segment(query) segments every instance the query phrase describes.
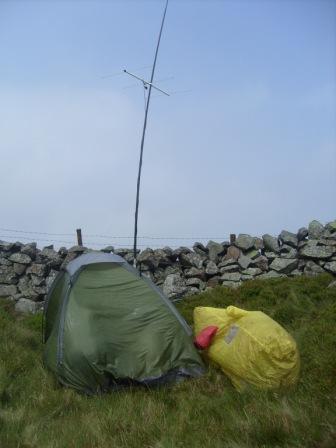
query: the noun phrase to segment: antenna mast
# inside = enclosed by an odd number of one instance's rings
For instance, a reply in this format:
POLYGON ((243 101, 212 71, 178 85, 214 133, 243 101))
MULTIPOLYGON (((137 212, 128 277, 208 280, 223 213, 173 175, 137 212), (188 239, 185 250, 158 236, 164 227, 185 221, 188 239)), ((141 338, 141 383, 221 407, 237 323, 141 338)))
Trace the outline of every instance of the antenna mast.
MULTIPOLYGON (((144 87, 148 87, 148 93, 145 110, 145 114, 141 142, 139 163, 137 183, 136 201, 135 214, 134 237, 134 245, 133 250, 134 260, 134 264, 136 267, 137 243, 138 219, 139 204, 139 200, 140 186, 142 165, 144 144, 147 124, 147 120, 152 87, 157 89, 153 84, 154 77, 157 59, 161 38, 167 10, 169 0, 166 0, 166 2, 161 24, 159 35, 154 58, 151 75, 150 82, 147 82, 142 79, 140 79, 143 83, 144 87)), ((124 70, 128 74, 135 77, 136 76, 124 70)), ((163 92, 164 93, 167 95, 167 93, 163 92)))

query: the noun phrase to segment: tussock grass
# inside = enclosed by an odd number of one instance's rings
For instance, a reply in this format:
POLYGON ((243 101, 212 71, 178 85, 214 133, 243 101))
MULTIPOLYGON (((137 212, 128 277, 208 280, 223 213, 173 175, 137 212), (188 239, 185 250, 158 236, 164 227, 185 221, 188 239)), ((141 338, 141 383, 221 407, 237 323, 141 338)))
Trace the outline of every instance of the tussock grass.
POLYGON ((0 448, 7 448, 93 448, 97 447, 130 448, 242 448, 295 447, 332 448, 336 447, 336 327, 336 291, 326 287, 330 281, 329 275, 312 278, 280 279, 244 283, 238 290, 219 288, 185 300, 177 306, 191 324, 193 308, 198 305, 224 307, 233 304, 246 309, 264 311, 284 326, 297 340, 301 355, 301 376, 297 387, 290 390, 262 391, 252 389, 242 394, 238 393, 223 374, 212 366, 201 379, 188 381, 173 387, 152 390, 134 389, 91 398, 60 386, 44 368, 41 361, 41 316, 16 317, 11 305, 1 299, 0 304, 0 448))

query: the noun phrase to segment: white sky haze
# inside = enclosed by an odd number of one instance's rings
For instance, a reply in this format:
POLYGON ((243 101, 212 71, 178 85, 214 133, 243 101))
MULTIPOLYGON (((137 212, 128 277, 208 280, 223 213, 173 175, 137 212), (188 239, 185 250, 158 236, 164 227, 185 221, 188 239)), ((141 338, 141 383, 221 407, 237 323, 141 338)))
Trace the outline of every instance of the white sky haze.
MULTIPOLYGON (((169 237, 173 240, 154 240, 157 245, 189 245, 193 240, 178 240, 173 237, 228 239, 229 233, 278 234, 283 228, 294 232, 314 218, 324 223, 336 218, 336 4, 333 0, 267 1, 204 1, 170 1, 157 67, 157 84, 169 92, 183 92, 166 97, 153 93, 145 150, 140 200, 139 235, 169 237)), ((124 67, 148 78, 165 1, 6 1, 0 1, 0 95, 1 211, 0 228, 75 235, 77 226, 83 229, 84 243, 131 245, 132 239, 100 239, 89 235, 132 236, 133 229, 136 180, 144 105, 142 87, 120 73, 124 67)), ((0 240, 38 241, 40 246, 47 245, 47 239, 67 241, 66 245, 74 245, 74 237, 21 234, 0 230, 0 240)), ((149 239, 138 244, 155 245, 149 239)))

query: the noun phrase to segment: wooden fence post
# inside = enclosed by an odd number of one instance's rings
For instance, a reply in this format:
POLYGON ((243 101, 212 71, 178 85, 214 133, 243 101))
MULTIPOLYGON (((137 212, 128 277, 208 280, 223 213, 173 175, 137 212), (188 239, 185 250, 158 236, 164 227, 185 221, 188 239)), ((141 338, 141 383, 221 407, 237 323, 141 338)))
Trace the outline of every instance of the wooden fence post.
POLYGON ((77 240, 78 246, 83 246, 82 238, 82 234, 81 229, 76 229, 77 236, 77 240))
POLYGON ((230 234, 230 244, 233 244, 236 240, 236 235, 234 234, 230 234))

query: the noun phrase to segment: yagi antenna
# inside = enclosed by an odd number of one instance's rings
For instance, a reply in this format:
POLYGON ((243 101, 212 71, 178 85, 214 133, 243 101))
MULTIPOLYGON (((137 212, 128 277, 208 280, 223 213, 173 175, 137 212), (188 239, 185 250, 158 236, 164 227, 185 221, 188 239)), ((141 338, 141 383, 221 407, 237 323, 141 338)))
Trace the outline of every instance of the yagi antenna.
POLYGON ((124 68, 123 72, 142 82, 145 89, 149 88, 146 86, 149 86, 155 89, 168 96, 170 96, 168 93, 162 90, 156 86, 151 82, 149 82, 128 71, 125 69, 124 68))
POLYGON ((143 83, 145 89, 148 87, 148 93, 146 102, 145 107, 145 113, 142 133, 140 149, 139 165, 138 170, 137 186, 136 197, 135 216, 134 227, 134 244, 133 248, 134 262, 134 266, 136 266, 137 244, 138 219, 140 186, 142 165, 145 136, 147 124, 147 120, 151 95, 152 88, 160 91, 169 97, 169 94, 156 87, 153 83, 157 59, 161 38, 166 15, 169 0, 166 0, 164 11, 163 15, 159 34, 152 68, 151 77, 149 82, 131 73, 124 70, 124 72, 133 77, 139 80, 143 83))

